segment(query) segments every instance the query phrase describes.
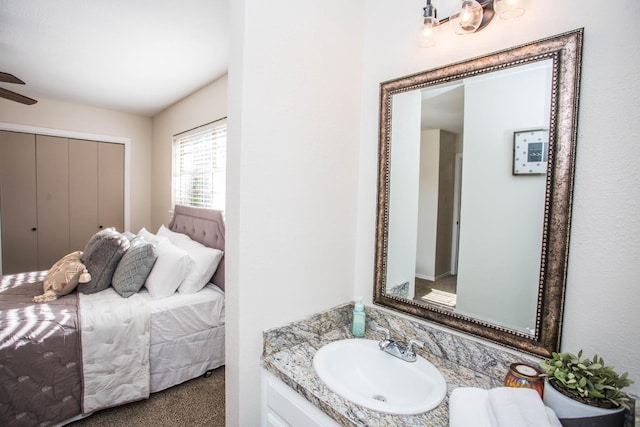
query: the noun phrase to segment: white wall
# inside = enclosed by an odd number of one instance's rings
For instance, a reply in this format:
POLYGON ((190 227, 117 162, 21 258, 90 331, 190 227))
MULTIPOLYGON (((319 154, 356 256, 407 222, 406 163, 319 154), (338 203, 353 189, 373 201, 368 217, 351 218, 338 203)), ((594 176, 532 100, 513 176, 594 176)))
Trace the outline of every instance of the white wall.
POLYGON ((227 187, 226 310, 227 357, 226 362, 226 425, 231 426, 258 426, 260 412, 260 360, 263 330, 316 313, 352 299, 353 285, 360 104, 363 1, 324 0, 288 1, 233 0, 231 4, 231 58, 229 72, 229 138, 227 187))
POLYGON ((227 116, 227 76, 225 75, 215 81, 178 102, 157 115, 153 119, 153 153, 152 172, 151 223, 154 231, 162 224, 167 224, 170 219, 169 211, 172 207, 171 183, 172 165, 172 145, 173 135, 183 132, 227 116))
POLYGON ((436 281, 436 245, 438 229, 439 166, 440 162, 441 133, 439 129, 421 131, 420 160, 419 195, 419 215, 417 233, 416 258, 415 273, 418 278, 436 281))
POLYGON ((470 79, 465 82, 465 106, 463 155, 462 190, 456 312, 483 319, 501 325, 520 330, 534 329, 540 266, 540 250, 542 242, 546 180, 544 175, 513 175, 513 131, 548 128, 551 90, 550 68, 537 66, 533 69, 511 69, 470 79))
POLYGON ((640 336, 638 303, 640 296, 638 254, 640 250, 640 169, 636 166, 640 160, 640 108, 638 104, 640 61, 640 27, 636 25, 640 11, 631 0, 616 2, 616 11, 624 11, 613 21, 592 13, 601 5, 594 0, 557 2, 550 0, 532 1, 525 15, 514 21, 495 20, 489 27, 474 35, 459 36, 443 31, 439 46, 424 50, 415 47, 413 31, 420 23, 423 1, 390 2, 386 0, 370 0, 367 5, 362 103, 363 109, 359 176, 356 257, 354 295, 366 295, 365 303, 372 301, 378 118, 378 82, 443 65, 578 28, 585 28, 573 215, 563 331, 562 349, 573 351, 583 348, 590 354, 596 352, 621 371, 628 371, 636 383, 627 390, 640 395, 640 336))
POLYGON ((100 136, 130 140, 130 182, 130 220, 129 225, 131 230, 137 230, 144 226, 150 226, 151 176, 151 118, 131 114, 44 99, 40 99, 36 105, 28 106, 0 99, 0 122, 30 127, 59 130, 59 136, 72 135, 77 138, 100 139, 100 136))
POLYGON ((393 95, 392 114, 395 119, 391 131, 390 164, 390 207, 389 211, 387 276, 386 289, 388 290, 408 282, 409 286, 408 298, 413 298, 415 291, 416 255, 417 241, 419 185, 421 149, 420 125, 421 115, 421 94, 417 91, 393 95))

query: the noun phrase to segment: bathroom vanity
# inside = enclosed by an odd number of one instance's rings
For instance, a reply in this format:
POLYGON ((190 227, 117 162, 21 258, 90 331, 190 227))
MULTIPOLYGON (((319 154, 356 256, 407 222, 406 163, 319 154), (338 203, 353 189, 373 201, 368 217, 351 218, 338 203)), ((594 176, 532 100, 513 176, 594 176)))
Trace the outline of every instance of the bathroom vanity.
MULTIPOLYGON (((375 270, 372 302, 378 307, 366 307, 366 339, 381 341, 386 338, 376 327, 388 328, 392 340, 425 342, 425 346, 416 353, 434 365, 446 379, 447 394, 442 402, 430 411, 412 415, 395 415, 362 407, 331 391, 319 378, 313 366, 314 355, 329 342, 351 338, 351 304, 342 305, 309 318, 264 332, 262 366, 265 372, 263 410, 266 425, 425 426, 449 426, 449 395, 458 387, 494 388, 502 386, 510 365, 520 361, 536 365, 535 355, 545 358, 560 350, 572 205, 583 30, 579 29, 445 66, 389 80, 380 84, 380 105, 375 270), (431 280, 455 276, 455 293, 445 292, 446 299, 416 291, 416 279, 431 280), (536 170, 523 170, 525 137, 528 164, 530 149, 547 159, 536 170), (435 111, 450 111, 449 105, 456 105, 453 122, 438 120, 435 111), (438 329, 410 318, 442 325, 438 329), (422 164, 435 173, 421 175, 422 164), (424 207, 437 206, 437 213, 424 207)), ((627 411, 626 427, 634 426, 632 411, 627 411)))
POLYGON ((375 330, 375 325, 389 329, 392 338, 408 342, 410 338, 425 342, 425 348, 416 349, 417 353, 437 367, 447 381, 447 395, 440 405, 428 412, 415 415, 393 415, 368 409, 345 399, 328 389, 317 375, 313 367, 313 359, 317 351, 325 345, 337 340, 352 338, 350 329, 352 304, 345 304, 303 320, 264 332, 262 364, 263 370, 263 414, 265 426, 296 426, 300 425, 333 426, 337 425, 352 426, 448 426, 448 398, 451 391, 458 387, 477 387, 486 389, 501 386, 511 363, 518 362, 537 363, 531 356, 507 352, 473 340, 456 335, 371 307, 366 307, 367 325, 365 339, 382 340, 385 334, 375 330))

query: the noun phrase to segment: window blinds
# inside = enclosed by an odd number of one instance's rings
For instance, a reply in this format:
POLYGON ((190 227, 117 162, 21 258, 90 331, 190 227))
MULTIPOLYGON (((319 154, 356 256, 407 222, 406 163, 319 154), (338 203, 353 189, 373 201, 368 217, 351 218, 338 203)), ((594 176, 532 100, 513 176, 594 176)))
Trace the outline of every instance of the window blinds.
POLYGON ((179 204, 197 207, 213 208, 224 211, 225 205, 226 171, 226 149, 227 129, 226 118, 174 136, 173 141, 173 172, 172 183, 174 204, 179 204))

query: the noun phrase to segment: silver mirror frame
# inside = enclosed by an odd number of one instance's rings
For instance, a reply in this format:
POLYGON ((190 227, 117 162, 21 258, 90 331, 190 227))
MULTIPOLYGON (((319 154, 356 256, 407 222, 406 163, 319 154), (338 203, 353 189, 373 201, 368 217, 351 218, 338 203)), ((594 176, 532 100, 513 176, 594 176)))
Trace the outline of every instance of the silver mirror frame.
POLYGON ((381 83, 380 87, 379 148, 374 293, 374 303, 535 355, 547 357, 560 349, 569 245, 576 144, 583 29, 573 31, 457 63, 381 83), (531 335, 473 318, 386 294, 390 184, 391 116, 393 95, 546 59, 553 59, 552 84, 549 136, 549 156, 544 211, 544 218, 535 333, 531 335))

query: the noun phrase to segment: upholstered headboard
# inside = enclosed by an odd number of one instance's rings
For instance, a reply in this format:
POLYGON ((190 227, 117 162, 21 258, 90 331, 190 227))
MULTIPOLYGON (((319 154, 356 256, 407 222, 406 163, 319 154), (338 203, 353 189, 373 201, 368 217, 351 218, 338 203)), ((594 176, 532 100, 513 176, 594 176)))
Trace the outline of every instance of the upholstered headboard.
MULTIPOLYGON (((223 217, 221 211, 180 205, 176 205, 173 216, 169 225, 170 230, 184 234, 188 236, 193 240, 206 246, 224 251, 225 249, 225 227, 223 217)), ((225 258, 224 255, 211 281, 224 290, 225 284, 225 277, 224 270, 225 258)))

